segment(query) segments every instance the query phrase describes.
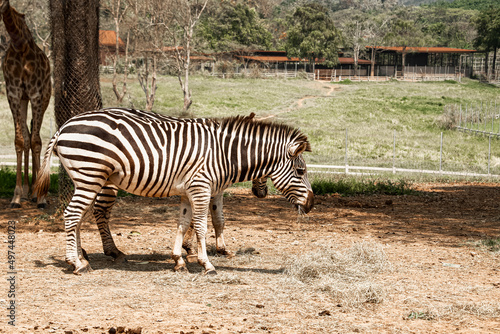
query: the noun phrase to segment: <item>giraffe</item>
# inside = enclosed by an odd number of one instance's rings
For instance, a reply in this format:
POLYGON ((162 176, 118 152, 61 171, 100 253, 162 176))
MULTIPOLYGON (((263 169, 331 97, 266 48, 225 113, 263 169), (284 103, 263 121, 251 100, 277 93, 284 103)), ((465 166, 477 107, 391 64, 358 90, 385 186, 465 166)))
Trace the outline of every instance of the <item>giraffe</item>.
MULTIPOLYGON (((6 29, 11 39, 2 63, 2 68, 5 80, 8 101, 13 117, 15 128, 15 147, 17 160, 16 179, 16 185, 13 198, 10 204, 11 208, 21 208, 21 198, 27 198, 29 191, 28 171, 29 167, 29 153, 32 152, 32 181, 34 185, 40 162, 41 143, 40 130, 44 114, 48 106, 51 95, 50 66, 49 60, 42 50, 37 46, 26 24, 24 16, 11 7, 8 0, 1 1, 0 9, 6 29), (31 129, 28 129, 27 118, 29 101, 32 109, 31 129), (24 153, 24 179, 22 173, 23 155, 24 153)), ((39 208, 45 207, 45 201, 37 203, 39 208)), ((37 201, 35 192, 32 196, 32 200, 37 201)))

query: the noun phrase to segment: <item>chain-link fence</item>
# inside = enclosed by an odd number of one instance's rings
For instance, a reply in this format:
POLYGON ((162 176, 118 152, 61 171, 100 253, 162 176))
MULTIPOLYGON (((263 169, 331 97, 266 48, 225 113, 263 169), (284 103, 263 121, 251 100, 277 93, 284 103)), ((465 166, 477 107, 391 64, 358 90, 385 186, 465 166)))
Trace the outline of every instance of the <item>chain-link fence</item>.
MULTIPOLYGON (((102 104, 100 92, 99 69, 99 0, 74 1, 49 0, 51 18, 53 63, 55 104, 55 116, 57 127, 61 126, 71 117, 84 112, 101 108, 102 104)), ((73 194, 73 184, 65 172, 64 168, 60 166, 59 177, 59 197, 60 205, 64 208, 69 202, 73 194)))

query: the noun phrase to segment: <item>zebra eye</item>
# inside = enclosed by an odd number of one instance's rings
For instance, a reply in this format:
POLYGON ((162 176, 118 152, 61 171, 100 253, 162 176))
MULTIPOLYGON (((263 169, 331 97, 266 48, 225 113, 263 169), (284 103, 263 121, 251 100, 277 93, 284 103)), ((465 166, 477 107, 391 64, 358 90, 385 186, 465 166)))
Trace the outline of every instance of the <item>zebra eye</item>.
POLYGON ((305 168, 297 168, 296 170, 298 175, 301 176, 303 176, 305 173, 305 168))

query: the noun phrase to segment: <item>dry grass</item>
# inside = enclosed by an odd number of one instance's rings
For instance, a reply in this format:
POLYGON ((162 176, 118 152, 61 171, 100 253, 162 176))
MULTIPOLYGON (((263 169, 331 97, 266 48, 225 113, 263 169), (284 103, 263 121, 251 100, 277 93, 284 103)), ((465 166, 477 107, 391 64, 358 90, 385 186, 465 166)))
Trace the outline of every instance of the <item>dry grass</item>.
POLYGON ((375 275, 382 272, 390 267, 381 245, 370 242, 357 242, 343 252, 325 248, 318 251, 294 257, 286 267, 285 274, 291 278, 304 284, 304 288, 324 292, 342 306, 359 307, 366 303, 378 304, 383 302, 385 293, 384 288, 373 280, 375 275))

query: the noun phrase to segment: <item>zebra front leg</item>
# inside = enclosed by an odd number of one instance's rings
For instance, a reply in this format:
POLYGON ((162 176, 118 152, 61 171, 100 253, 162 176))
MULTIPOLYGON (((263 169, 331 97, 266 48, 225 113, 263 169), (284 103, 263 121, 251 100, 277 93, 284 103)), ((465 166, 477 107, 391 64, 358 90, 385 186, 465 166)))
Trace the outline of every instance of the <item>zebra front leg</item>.
POLYGON ((116 247, 109 228, 109 223, 110 211, 115 203, 118 190, 112 183, 107 183, 101 190, 96 199, 94 206, 94 216, 100 233, 103 249, 105 255, 113 257, 116 263, 126 262, 125 254, 116 247))
POLYGON ((188 199, 183 202, 181 198, 181 209, 180 216, 179 220, 180 220, 182 224, 189 224, 189 227, 184 235, 184 238, 182 244, 182 248, 186 251, 187 255, 186 258, 189 263, 197 262, 197 255, 193 244, 194 232, 192 221, 192 213, 191 206, 188 199))
POLYGON ((224 223, 223 206, 223 191, 221 193, 212 198, 210 204, 210 210, 212 219, 212 223, 214 227, 216 235, 216 250, 218 254, 223 255, 230 257, 234 256, 234 253, 226 249, 223 233, 225 222, 224 223))
MULTIPOLYGON (((186 258, 189 263, 192 263, 197 261, 197 254, 195 248, 193 244, 194 233, 194 229, 192 224, 190 224, 188 229, 184 236, 182 247, 186 252, 187 253, 186 258)), ((191 214, 190 216, 190 221, 191 219, 191 214)))
MULTIPOLYGON (((177 231, 176 238, 174 244, 174 248, 172 254, 172 258, 175 262, 174 271, 187 271, 186 264, 182 257, 182 248, 184 245, 183 241, 187 231, 190 227, 192 214, 191 205, 187 197, 181 195, 180 214, 177 226, 177 231)), ((188 236, 189 241, 193 236, 188 236)))
POLYGON ((83 190, 76 188, 73 196, 68 206, 64 212, 65 227, 66 233, 66 262, 74 268, 73 273, 79 275, 91 270, 91 268, 88 262, 84 257, 81 247, 80 230, 83 215, 95 198, 96 194, 89 191, 83 190))

